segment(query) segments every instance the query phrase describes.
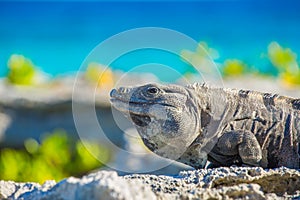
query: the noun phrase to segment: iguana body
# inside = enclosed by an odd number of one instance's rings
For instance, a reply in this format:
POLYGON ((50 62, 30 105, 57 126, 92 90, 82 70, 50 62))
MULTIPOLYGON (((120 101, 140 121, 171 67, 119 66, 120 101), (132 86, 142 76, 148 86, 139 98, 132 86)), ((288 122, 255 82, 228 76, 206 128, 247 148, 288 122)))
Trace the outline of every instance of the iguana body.
POLYGON ((116 89, 111 92, 111 101, 113 106, 131 118, 146 146, 152 151, 158 155, 184 163, 196 168, 203 168, 209 159, 212 166, 227 166, 236 165, 259 166, 266 168, 272 168, 283 166, 294 168, 299 168, 300 115, 300 100, 282 96, 243 90, 226 89, 209 87, 205 85, 197 84, 187 86, 149 84, 137 87, 116 89))

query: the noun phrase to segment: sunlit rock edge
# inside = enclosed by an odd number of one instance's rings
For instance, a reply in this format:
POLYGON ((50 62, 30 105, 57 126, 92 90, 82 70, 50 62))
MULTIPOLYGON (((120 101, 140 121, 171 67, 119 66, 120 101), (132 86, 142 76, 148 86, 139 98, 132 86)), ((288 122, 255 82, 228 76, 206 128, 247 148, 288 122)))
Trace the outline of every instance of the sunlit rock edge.
POLYGON ((118 176, 116 172, 112 171, 100 171, 78 178, 70 177, 57 183, 53 181, 47 181, 42 185, 35 183, 18 183, 11 181, 0 181, 0 197, 3 199, 88 199, 282 199, 287 198, 300 199, 300 171, 283 167, 275 169, 264 169, 257 167, 249 168, 251 167, 221 167, 221 168, 197 170, 185 171, 180 172, 177 176, 173 176, 141 174, 135 174, 123 176, 118 176))

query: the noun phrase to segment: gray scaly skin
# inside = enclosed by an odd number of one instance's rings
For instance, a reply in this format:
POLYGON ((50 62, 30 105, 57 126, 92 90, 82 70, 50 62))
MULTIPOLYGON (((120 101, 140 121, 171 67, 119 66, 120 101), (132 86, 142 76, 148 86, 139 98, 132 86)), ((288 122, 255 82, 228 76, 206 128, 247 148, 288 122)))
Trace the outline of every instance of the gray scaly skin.
POLYGON ((113 106, 132 120, 144 143, 151 151, 161 156, 187 164, 197 169, 205 167, 207 160, 211 162, 211 167, 236 165, 241 166, 260 166, 264 168, 273 168, 283 166, 299 169, 300 111, 300 100, 282 96, 245 90, 215 88, 196 83, 188 86, 149 84, 136 87, 121 87, 111 91, 111 102, 113 106))

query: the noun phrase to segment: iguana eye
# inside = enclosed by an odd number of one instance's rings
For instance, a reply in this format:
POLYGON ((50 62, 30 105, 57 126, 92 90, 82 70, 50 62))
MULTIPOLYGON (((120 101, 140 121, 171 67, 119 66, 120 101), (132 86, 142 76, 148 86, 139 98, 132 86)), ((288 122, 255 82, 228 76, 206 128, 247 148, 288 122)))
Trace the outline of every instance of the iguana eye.
POLYGON ((147 93, 152 94, 157 94, 159 92, 158 88, 154 87, 150 87, 147 89, 147 93))

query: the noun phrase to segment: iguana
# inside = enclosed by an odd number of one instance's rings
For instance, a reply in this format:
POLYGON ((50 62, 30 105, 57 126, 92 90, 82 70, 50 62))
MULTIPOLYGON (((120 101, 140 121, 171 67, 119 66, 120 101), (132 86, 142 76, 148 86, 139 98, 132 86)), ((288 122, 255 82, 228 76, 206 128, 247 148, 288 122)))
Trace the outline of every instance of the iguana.
POLYGON ((151 151, 163 157, 175 160, 184 163, 197 169, 206 167, 206 160, 210 161, 210 167, 227 166, 235 165, 240 166, 260 166, 264 168, 273 168, 284 166, 291 168, 299 168, 300 118, 300 99, 296 99, 269 93, 263 93, 247 90, 227 89, 211 87, 204 84, 196 83, 188 86, 151 84, 134 87, 122 87, 112 90, 110 94, 112 106, 123 113, 131 119, 144 143, 151 151))

